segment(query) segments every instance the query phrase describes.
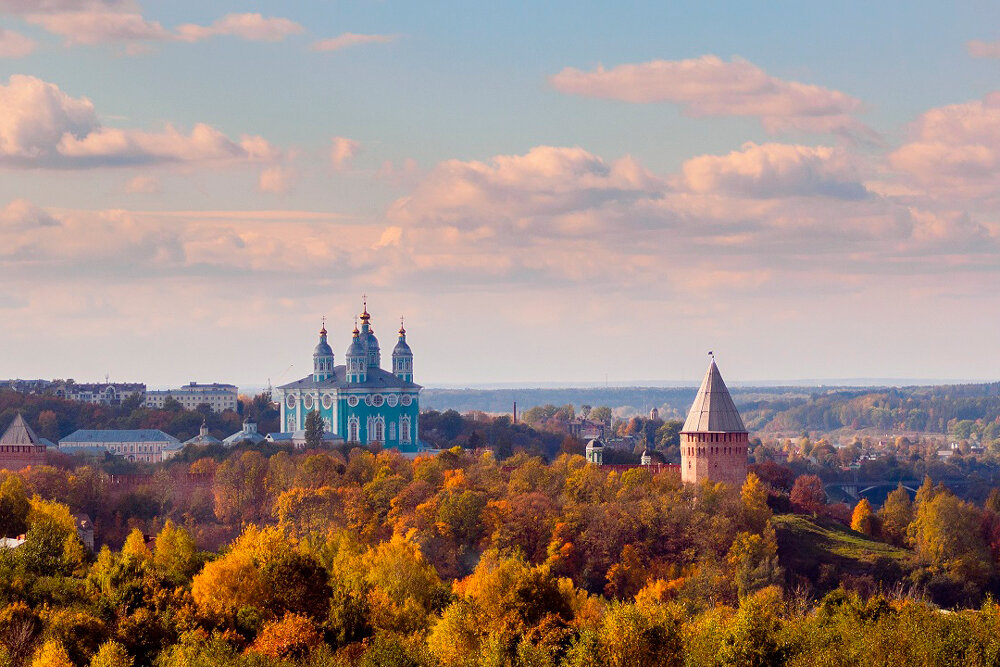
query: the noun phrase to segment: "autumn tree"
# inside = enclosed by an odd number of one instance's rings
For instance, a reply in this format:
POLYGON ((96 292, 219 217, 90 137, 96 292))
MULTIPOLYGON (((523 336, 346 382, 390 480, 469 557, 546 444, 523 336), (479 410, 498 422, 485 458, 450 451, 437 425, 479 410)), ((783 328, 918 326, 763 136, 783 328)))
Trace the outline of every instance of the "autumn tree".
POLYGON ((0 536, 15 537, 27 531, 27 522, 30 506, 26 488, 20 477, 14 474, 7 474, 0 485, 0 536))
POLYGON ((176 526, 169 518, 155 538, 152 562, 155 568, 167 581, 176 586, 186 584, 200 567, 200 563, 194 541, 184 528, 176 526))
POLYGON ((755 473, 749 472, 741 490, 741 500, 744 519, 751 531, 756 532, 762 531, 772 516, 771 510, 767 503, 768 491, 765 485, 755 473))
POLYGON ((809 474, 797 477, 791 491, 790 500, 798 512, 817 514, 826 506, 826 495, 822 481, 818 476, 809 474))
POLYGON ((228 458, 219 466, 215 476, 213 486, 216 516, 223 522, 242 523, 254 521, 266 515, 267 509, 267 496, 265 483, 268 463, 260 453, 253 451, 246 451, 239 455, 228 458))
POLYGON ((990 573, 988 547, 982 532, 982 516, 977 508, 950 493, 940 492, 920 503, 911 529, 917 554, 923 561, 953 574, 960 580, 983 583, 990 573))
POLYGON ((871 537, 874 533, 875 523, 875 517, 868 499, 862 497, 856 505, 853 511, 851 521, 851 529, 871 537))
POLYGON ((889 493, 879 513, 882 536, 894 544, 902 546, 906 541, 908 528, 914 517, 913 506, 908 492, 901 483, 894 490, 889 493))

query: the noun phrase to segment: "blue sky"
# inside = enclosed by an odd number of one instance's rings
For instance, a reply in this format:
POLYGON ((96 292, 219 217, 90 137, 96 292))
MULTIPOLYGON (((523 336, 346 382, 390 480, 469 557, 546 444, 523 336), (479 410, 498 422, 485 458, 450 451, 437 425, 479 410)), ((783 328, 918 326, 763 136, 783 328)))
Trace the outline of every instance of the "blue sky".
POLYGON ((419 378, 427 383, 699 379, 710 347, 733 381, 811 377, 998 377, 1000 361, 990 354, 998 325, 1000 114, 998 83, 1000 6, 988 2, 548 3, 374 2, 133 2, 129 0, 0 0, 0 269, 2 375, 134 379, 157 385, 196 380, 260 384, 306 373, 319 316, 328 315, 335 352, 346 348, 361 294, 367 291, 385 352, 394 344, 398 315, 406 313, 419 378))

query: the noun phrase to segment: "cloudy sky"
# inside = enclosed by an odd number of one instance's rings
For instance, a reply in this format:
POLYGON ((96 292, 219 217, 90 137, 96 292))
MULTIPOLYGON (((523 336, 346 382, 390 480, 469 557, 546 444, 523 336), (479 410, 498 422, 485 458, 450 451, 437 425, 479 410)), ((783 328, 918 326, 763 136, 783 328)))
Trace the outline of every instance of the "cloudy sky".
POLYGON ((994 2, 566 2, 474 3, 461 1, 361 0, 258 2, 87 0, 0 0, 0 376, 136 380, 159 386, 195 380, 261 385, 306 375, 322 315, 340 364, 364 292, 387 360, 403 314, 423 383, 698 380, 712 348, 728 380, 869 377, 998 379, 1000 372, 1000 5, 994 2))

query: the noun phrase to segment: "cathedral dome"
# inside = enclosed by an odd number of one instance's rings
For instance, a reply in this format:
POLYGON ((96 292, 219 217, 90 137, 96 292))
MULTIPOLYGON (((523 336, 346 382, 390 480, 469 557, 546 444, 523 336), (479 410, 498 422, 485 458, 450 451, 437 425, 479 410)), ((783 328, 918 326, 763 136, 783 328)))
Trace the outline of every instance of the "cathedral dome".
POLYGON ((359 337, 355 336, 352 341, 347 351, 347 356, 366 356, 366 350, 364 345, 361 341, 359 337))
POLYGON ((328 343, 324 335, 315 348, 314 352, 314 356, 330 356, 334 354, 331 347, 328 343))
POLYGON ((408 344, 405 339, 401 337, 394 348, 393 352, 393 356, 402 356, 407 355, 412 356, 412 352, 408 344))

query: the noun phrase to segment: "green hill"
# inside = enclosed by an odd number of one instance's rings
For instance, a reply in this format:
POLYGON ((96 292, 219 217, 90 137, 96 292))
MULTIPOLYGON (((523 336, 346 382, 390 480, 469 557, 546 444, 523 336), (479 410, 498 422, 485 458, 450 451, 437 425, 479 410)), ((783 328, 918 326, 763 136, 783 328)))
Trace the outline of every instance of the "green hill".
POLYGON ((832 521, 789 514, 774 516, 780 563, 787 573, 790 584, 807 582, 822 591, 835 588, 841 583, 854 587, 890 587, 902 580, 915 566, 912 552, 867 537, 832 521))

